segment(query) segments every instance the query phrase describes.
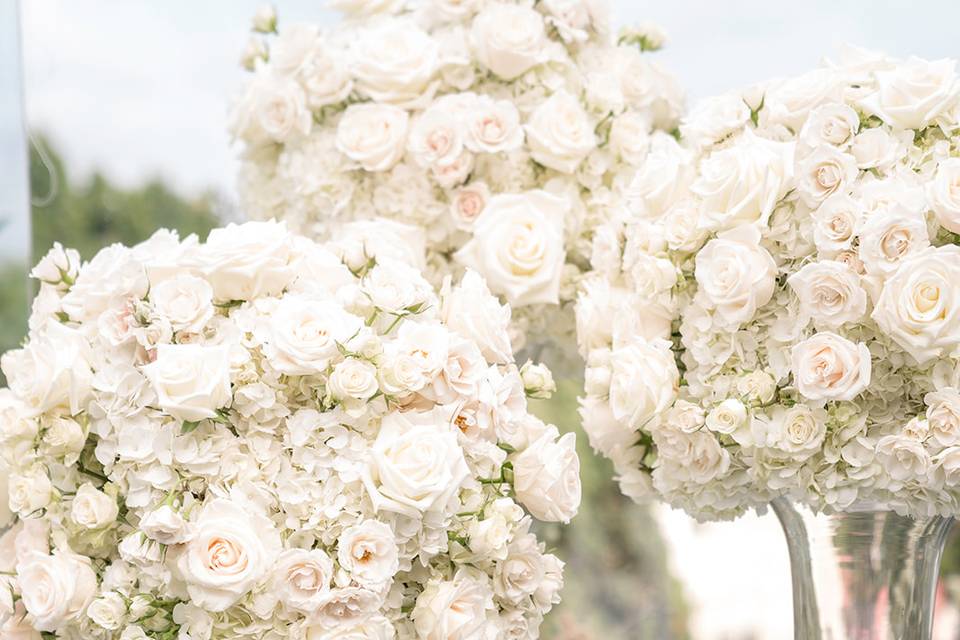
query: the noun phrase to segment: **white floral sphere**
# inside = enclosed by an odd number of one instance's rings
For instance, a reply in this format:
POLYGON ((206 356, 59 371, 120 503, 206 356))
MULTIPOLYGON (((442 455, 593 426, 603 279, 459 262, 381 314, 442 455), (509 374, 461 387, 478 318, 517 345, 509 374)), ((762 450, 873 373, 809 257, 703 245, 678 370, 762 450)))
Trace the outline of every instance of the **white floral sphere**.
POLYGON ((580 504, 579 464, 572 434, 563 436, 527 412, 527 397, 550 395, 553 380, 542 366, 513 364, 507 333, 510 316, 474 271, 438 292, 414 268, 389 256, 371 257, 353 270, 329 248, 288 232, 284 224, 270 221, 233 225, 212 232, 205 244, 163 230, 137 247, 110 246, 82 266, 76 252, 56 246, 32 272, 42 283, 26 344, 0 360, 11 387, 0 390, 0 454, 10 469, 10 504, 19 522, 1 538, 0 625, 6 635, 121 638, 494 638, 520 625, 536 638, 543 615, 557 602, 563 564, 530 532, 531 514, 544 521, 568 522, 580 504))
POLYGON ((960 135, 960 84, 953 61, 897 60, 853 50, 838 64, 795 78, 702 102, 681 125, 682 143, 663 138, 631 185, 632 211, 601 226, 594 237, 592 264, 577 305, 579 344, 588 368, 581 414, 593 447, 613 460, 624 492, 637 499, 654 495, 701 518, 731 517, 782 496, 831 512, 866 503, 910 514, 960 513, 960 257, 960 170, 956 156, 960 135))
POLYGON ((663 45, 663 34, 653 26, 612 35, 606 0, 495 1, 425 0, 405 2, 336 2, 350 19, 326 29, 304 24, 282 25, 269 42, 258 36, 244 63, 254 74, 233 112, 231 131, 244 145, 240 181, 244 209, 259 219, 285 219, 293 229, 319 239, 336 238, 354 221, 386 220, 406 226, 426 250, 426 275, 436 283, 469 267, 481 273, 491 290, 514 308, 513 342, 516 349, 554 347, 551 355, 572 368, 574 336, 572 306, 579 277, 588 264, 591 237, 597 226, 617 214, 630 176, 646 162, 651 134, 675 129, 684 98, 675 79, 650 58, 663 45))

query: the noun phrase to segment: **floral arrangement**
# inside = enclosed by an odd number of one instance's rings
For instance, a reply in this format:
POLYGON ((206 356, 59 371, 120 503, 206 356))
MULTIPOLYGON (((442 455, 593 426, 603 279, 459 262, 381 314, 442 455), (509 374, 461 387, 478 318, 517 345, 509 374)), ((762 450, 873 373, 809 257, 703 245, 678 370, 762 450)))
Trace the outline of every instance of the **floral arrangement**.
POLYGON ((841 511, 868 503, 912 514, 957 514, 960 492, 960 161, 960 86, 953 61, 896 60, 862 51, 849 51, 841 61, 796 78, 704 101, 681 124, 683 144, 662 138, 630 186, 631 214, 599 228, 593 243, 593 268, 577 306, 579 345, 588 365, 581 414, 593 447, 613 459, 623 491, 635 498, 653 495, 703 518, 730 517, 781 495, 824 511, 841 511))
POLYGON ((514 307, 514 342, 519 350, 525 336, 552 336, 555 343, 574 344, 572 304, 579 275, 587 267, 592 230, 622 206, 625 185, 645 159, 651 135, 675 129, 683 98, 676 81, 644 52, 660 48, 664 35, 651 25, 624 31, 615 40, 604 0, 420 0, 414 3, 379 0, 338 0, 331 5, 347 14, 347 19, 328 30, 305 24, 277 26, 277 16, 267 7, 254 18, 254 37, 244 53, 243 64, 254 73, 232 116, 232 134, 244 144, 240 186, 244 209, 257 219, 285 219, 294 229, 315 238, 339 237, 345 224, 390 221, 386 237, 373 233, 366 251, 374 256, 384 246, 396 246, 396 236, 413 238, 427 250, 423 268, 433 282, 468 267, 482 274, 492 291, 514 307))
POLYGON ((334 253, 272 221, 215 229, 204 244, 163 230, 138 247, 109 246, 83 266, 76 252, 56 246, 31 273, 41 283, 26 345, 1 358, 10 387, 0 391, 0 453, 10 469, 10 505, 20 520, 0 541, 0 635, 13 638, 232 639, 536 638, 542 617, 558 601, 563 565, 530 530, 532 519, 567 522, 579 508, 580 488, 573 434, 562 435, 527 412, 526 396, 548 396, 554 383, 542 365, 514 366, 506 332, 510 314, 473 271, 438 292, 411 266, 384 258, 351 271, 334 253))

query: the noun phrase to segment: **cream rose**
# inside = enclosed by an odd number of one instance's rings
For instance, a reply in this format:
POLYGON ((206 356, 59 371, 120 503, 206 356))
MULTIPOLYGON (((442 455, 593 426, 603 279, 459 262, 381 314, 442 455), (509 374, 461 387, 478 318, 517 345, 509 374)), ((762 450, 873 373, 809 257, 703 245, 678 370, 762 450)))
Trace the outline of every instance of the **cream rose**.
POLYGON ((614 416, 635 430, 645 428, 648 423, 669 408, 677 397, 679 386, 679 374, 669 341, 659 339, 650 341, 638 340, 629 345, 614 350, 611 354, 611 370, 610 403, 614 416))
POLYGON ((679 200, 688 195, 694 172, 694 167, 691 153, 680 145, 673 137, 661 132, 654 132, 651 137, 648 153, 625 193, 631 203, 641 216, 653 218, 659 217, 679 200))
POLYGON ((390 621, 382 616, 376 615, 364 620, 349 624, 344 624, 331 628, 321 624, 311 624, 306 627, 304 640, 393 640, 396 636, 396 631, 390 621))
POLYGON ((36 468, 20 473, 11 473, 8 479, 8 494, 7 499, 10 510, 26 520, 39 515, 39 511, 49 505, 53 495, 53 488, 48 474, 41 469, 36 468))
POLYGON ((485 182, 472 182, 457 189, 450 195, 450 210, 454 225, 458 229, 463 231, 472 232, 477 219, 481 216, 491 197, 491 191, 485 182))
POLYGON ((367 361, 354 358, 349 358, 335 365, 328 382, 328 390, 334 398, 346 401, 355 400, 367 401, 378 392, 377 373, 376 366, 367 361))
POLYGON ((446 284, 442 293, 441 318, 448 328, 462 336, 475 342, 488 362, 503 364, 513 360, 508 331, 510 319, 510 308, 506 305, 502 305, 490 292, 483 278, 475 271, 468 269, 457 286, 446 284))
POLYGON ((800 144, 810 148, 816 148, 826 144, 841 149, 845 149, 850 146, 860 126, 860 120, 857 112, 845 104, 838 104, 834 103, 821 106, 811 111, 799 134, 800 144))
POLYGON ((797 389, 803 397, 814 402, 839 401, 853 400, 869 385, 871 377, 871 356, 866 344, 853 342, 836 334, 828 332, 821 332, 795 345, 791 353, 791 368, 797 389))
POLYGON ((878 88, 876 92, 862 101, 863 106, 889 124, 905 129, 920 129, 933 123, 957 103, 960 87, 955 70, 956 61, 948 59, 928 61, 913 57, 887 71, 881 70, 876 73, 878 88))
POLYGON ((877 442, 876 449, 877 458, 891 478, 895 481, 902 482, 926 477, 931 465, 930 456, 922 443, 911 437, 903 435, 889 435, 883 437, 877 442))
POLYGON ((543 19, 540 13, 526 6, 499 2, 494 2, 487 5, 474 20, 470 35, 471 44, 479 63, 504 80, 512 80, 520 76, 536 65, 546 61, 548 40, 543 19))
POLYGON ((825 256, 832 257, 842 251, 849 250, 852 246, 861 225, 862 215, 859 204, 852 198, 844 194, 836 194, 826 199, 812 214, 814 226, 813 230, 815 243, 819 252, 825 256))
POLYGON ((118 630, 124 623, 127 612, 127 606, 122 596, 116 592, 107 592, 91 602, 87 610, 88 617, 98 626, 109 631, 118 630))
POLYGON ((683 119, 680 126, 683 139, 691 141, 696 148, 704 148, 713 144, 737 130, 749 121, 750 115, 750 110, 742 97, 734 93, 707 98, 697 102, 683 119))
POLYGON ((452 498, 457 495, 461 486, 470 473, 455 434, 432 424, 416 424, 403 414, 392 413, 383 418, 377 438, 371 447, 370 458, 363 472, 363 482, 376 511, 393 512, 419 519, 426 512, 445 513, 452 498))
POLYGON ((627 165, 640 166, 644 161, 650 149, 652 126, 649 117, 644 114, 632 111, 628 111, 615 117, 611 125, 609 137, 609 148, 614 153, 627 165))
POLYGON ((363 169, 371 172, 386 171, 393 167, 402 157, 406 146, 409 117, 407 111, 393 105, 373 103, 360 103, 349 106, 338 123, 336 141, 338 150, 363 169))
POLYGON ((376 590, 384 587, 390 583, 399 568, 399 552, 394 532, 388 524, 374 520, 366 520, 357 525, 347 528, 341 535, 338 541, 338 560, 341 567, 348 572, 353 580, 364 587, 376 590))
POLYGON ((563 199, 543 191, 531 191, 521 194, 505 194, 494 196, 488 203, 483 215, 475 224, 473 238, 455 255, 458 261, 481 274, 486 280, 492 291, 502 295, 515 307, 533 304, 558 304, 560 284, 565 259, 564 238, 564 218, 569 206, 563 199))
POLYGON ((229 351, 227 346, 205 346, 197 344, 172 345, 163 344, 158 346, 156 360, 143 367, 143 373, 151 382, 158 397, 158 404, 166 413, 185 421, 197 421, 215 417, 218 409, 229 405, 231 401, 229 351))
POLYGON ((429 99, 439 58, 440 48, 438 42, 414 24, 403 20, 391 19, 372 23, 360 30, 351 49, 351 67, 357 92, 376 103, 388 103, 403 107, 415 105, 424 98, 429 99))
POLYGON ((249 592, 266 577, 274 566, 281 548, 280 535, 271 521, 251 506, 247 507, 227 499, 217 498, 203 506, 200 516, 195 523, 195 537, 176 554, 175 565, 186 584, 187 591, 193 603, 209 611, 218 612, 226 610, 249 592))
POLYGON ((78 274, 75 282, 64 296, 61 303, 62 309, 72 320, 83 322, 93 320, 109 308, 118 306, 129 300, 142 298, 148 291, 149 283, 144 265, 134 254, 133 250, 118 244, 114 244, 100 250, 82 269, 78 274))
POLYGON ((554 430, 548 430, 521 452, 512 458, 514 466, 514 486, 518 501, 525 506, 532 515, 541 521, 567 523, 576 515, 581 499, 580 467, 576 449, 576 437, 574 433, 567 433, 560 437, 554 430))
POLYGON ((180 544, 187 541, 191 534, 191 528, 179 513, 168 505, 163 505, 147 513, 140 521, 139 528, 149 538, 161 544, 168 545, 180 544))
POLYGON ((802 403, 789 408, 775 407, 772 418, 769 422, 766 442, 757 442, 779 450, 795 461, 806 460, 820 449, 825 438, 828 415, 824 409, 808 407, 802 403))
POLYGON ((279 372, 289 375, 310 375, 325 371, 333 359, 339 357, 339 348, 360 332, 364 325, 362 319, 347 312, 338 303, 328 300, 317 300, 288 294, 280 300, 271 318, 265 339, 264 349, 270 359, 271 366, 279 372))
POLYGON ((578 99, 563 89, 554 93, 534 110, 526 126, 527 142, 533 160, 549 168, 565 173, 573 173, 582 161, 596 146, 594 127, 578 99))
POLYGON ((741 401, 734 398, 728 398, 715 407, 706 415, 705 422, 706 427, 710 430, 717 433, 729 435, 744 427, 747 421, 747 412, 745 407, 741 401))
POLYGON ((150 299, 155 311, 168 320, 175 331, 184 331, 190 333, 199 333, 214 314, 212 287, 206 280, 186 274, 170 279, 164 280, 151 288, 150 299))
POLYGON ((805 203, 812 208, 819 206, 824 200, 833 195, 845 193, 858 175, 858 170, 854 158, 833 146, 822 145, 817 147, 808 155, 802 158, 798 164, 798 190, 805 203))
POLYGON ((312 131, 313 117, 307 102, 307 98, 302 86, 296 79, 287 75, 274 73, 268 67, 264 67, 256 73, 245 94, 233 112, 230 128, 234 135, 254 144, 264 144, 273 142, 286 143, 308 135, 312 131))
POLYGON ((339 256, 348 267, 354 271, 361 271, 372 260, 379 262, 390 260, 402 262, 422 271, 426 267, 425 241, 420 228, 385 218, 375 218, 371 220, 361 220, 349 223, 338 228, 337 239, 330 244, 335 254, 339 256))
POLYGON ((960 247, 949 245, 937 248, 929 248, 904 260, 895 274, 885 282, 872 315, 882 330, 921 365, 943 355, 957 355, 957 349, 960 344, 960 261, 960 247))
POLYGON ((744 132, 735 144, 714 151, 701 162, 699 176, 691 187, 692 192, 701 197, 705 214, 718 220, 722 227, 731 228, 743 223, 765 225, 776 204, 793 185, 794 143, 777 142, 756 136, 748 130, 744 132))
POLYGON ((31 550, 17 565, 17 579, 20 586, 22 600, 27 611, 32 617, 32 626, 39 631, 55 632, 65 625, 79 620, 94 597, 97 587, 97 577, 86 557, 66 552, 58 551, 50 555, 31 550))
POLYGON ((522 146, 524 141, 524 131, 520 124, 520 115, 514 103, 509 100, 495 100, 487 96, 479 96, 466 115, 465 145, 472 151, 478 153, 494 153, 514 151, 522 146))
POLYGON ((197 267, 212 287, 215 298, 219 300, 250 300, 261 296, 278 295, 293 280, 294 274, 290 266, 292 240, 285 224, 274 221, 233 224, 211 231, 206 242, 199 251, 196 259, 197 267))
POLYGON ((431 582, 418 597, 411 617, 419 640, 478 640, 489 637, 493 630, 487 616, 494 611, 493 595, 489 586, 464 569, 460 569, 451 581, 431 582))
POLYGON ((950 158, 941 162, 938 166, 933 180, 928 186, 928 195, 931 208, 934 212, 940 225, 949 231, 960 234, 960 158, 950 158))
POLYGON ((464 142, 461 127, 454 115, 440 109, 432 108, 423 112, 413 123, 408 142, 408 149, 418 165, 425 168, 452 165, 464 152, 464 142))
POLYGON ((860 277, 845 265, 834 261, 820 261, 806 264, 798 271, 790 276, 787 281, 799 299, 801 319, 805 321, 810 320, 817 326, 836 328, 846 323, 857 322, 865 315, 867 304, 867 294, 860 284, 860 277))
POLYGON ((71 506, 71 520, 76 524, 85 529, 94 530, 102 529, 117 523, 119 508, 115 498, 109 496, 96 488, 90 483, 84 483, 77 491, 71 506))
POLYGON ((695 275, 699 288, 698 294, 727 324, 738 325, 747 322, 772 298, 776 283, 777 267, 770 253, 759 245, 761 232, 754 226, 742 226, 718 234, 716 238, 708 242, 695 258, 695 275))
POLYGON ((922 215, 902 211, 894 208, 877 211, 867 219, 860 232, 859 256, 870 275, 887 276, 897 270, 898 266, 906 257, 923 249, 929 245, 927 225, 922 215))
POLYGON ((945 388, 927 394, 923 399, 927 407, 926 416, 932 436, 939 445, 946 447, 960 444, 960 390, 953 388, 945 388))
POLYGON ((279 554, 272 572, 272 587, 279 600, 289 609, 308 615, 317 610, 324 602, 329 591, 334 572, 333 560, 322 550, 290 549, 279 554))

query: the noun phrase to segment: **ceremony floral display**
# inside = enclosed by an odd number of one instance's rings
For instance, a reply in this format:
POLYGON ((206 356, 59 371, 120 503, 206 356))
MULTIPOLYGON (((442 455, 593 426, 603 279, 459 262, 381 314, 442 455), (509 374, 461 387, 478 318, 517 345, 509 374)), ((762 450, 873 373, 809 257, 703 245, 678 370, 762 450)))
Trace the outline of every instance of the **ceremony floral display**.
POLYGON ((212 231, 205 243, 162 230, 138 247, 109 246, 83 265, 77 253, 57 245, 31 272, 40 284, 26 344, 0 360, 10 388, 0 390, 0 453, 11 470, 9 499, 19 521, 0 540, 0 635, 7 638, 236 639, 366 639, 477 640, 538 637, 541 619, 559 599, 563 565, 531 531, 532 518, 567 523, 580 502, 579 464, 573 439, 527 413, 527 397, 548 397, 554 386, 549 371, 537 364, 514 365, 507 332, 510 314, 473 270, 437 291, 411 266, 383 256, 351 269, 332 251, 271 221, 232 225, 212 231))
POLYGON ((367 251, 374 256, 411 236, 427 252, 422 267, 433 282, 471 267, 485 277, 491 290, 514 307, 513 340, 519 350, 525 337, 551 336, 556 344, 575 345, 572 306, 580 273, 588 267, 591 232, 623 205, 623 189, 644 161, 652 132, 675 130, 683 99, 676 81, 645 53, 660 48, 664 34, 656 27, 644 26, 613 34, 606 0, 419 0, 414 2, 341 0, 331 3, 347 17, 334 27, 280 23, 268 7, 253 20, 255 33, 242 59, 253 75, 232 116, 232 134, 245 144, 239 185, 245 210, 258 219, 284 219, 296 230, 320 239, 357 220, 362 234, 376 220, 367 251))
POLYGON ((601 227, 593 238, 592 269, 577 307, 579 346, 588 364, 581 414, 593 447, 613 460, 623 491, 636 499, 653 495, 703 518, 731 517, 780 495, 831 513, 864 504, 914 515, 955 514, 960 510, 960 167, 960 89, 955 61, 898 60, 852 49, 838 62, 796 78, 704 101, 682 122, 682 144, 664 135, 653 140, 646 162, 631 184, 632 212, 601 227))

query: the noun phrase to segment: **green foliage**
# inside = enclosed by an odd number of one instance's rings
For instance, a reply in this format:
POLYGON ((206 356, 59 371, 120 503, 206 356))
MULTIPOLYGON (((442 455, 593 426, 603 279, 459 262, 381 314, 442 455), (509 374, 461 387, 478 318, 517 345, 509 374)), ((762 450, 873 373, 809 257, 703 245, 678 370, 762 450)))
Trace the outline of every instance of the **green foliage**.
MULTIPOLYGON (((40 145, 47 153, 45 158, 32 147, 30 157, 30 183, 35 204, 32 211, 33 241, 32 251, 35 261, 43 256, 56 241, 78 250, 85 259, 89 259, 101 248, 112 243, 135 244, 147 238, 160 227, 176 229, 184 236, 193 233, 203 236, 218 223, 213 210, 214 198, 210 193, 195 199, 184 199, 158 180, 154 180, 141 187, 125 189, 114 186, 100 174, 95 174, 82 184, 72 184, 59 156, 47 150, 47 143, 41 139, 40 145)), ((26 332, 29 305, 27 299, 28 286, 26 264, 0 264, 0 353, 18 346, 26 332)), ((6 383, 0 373, 0 387, 6 383)))

